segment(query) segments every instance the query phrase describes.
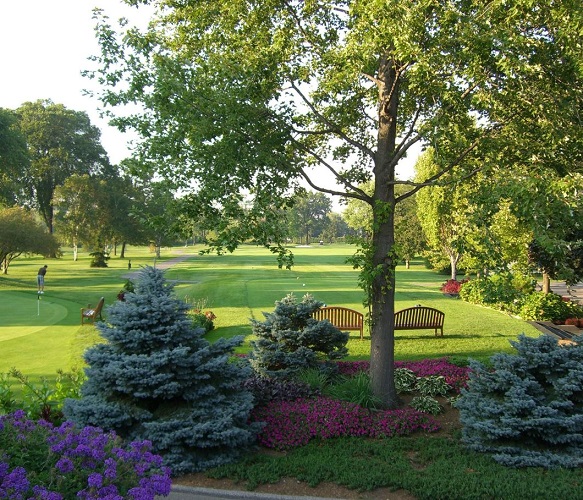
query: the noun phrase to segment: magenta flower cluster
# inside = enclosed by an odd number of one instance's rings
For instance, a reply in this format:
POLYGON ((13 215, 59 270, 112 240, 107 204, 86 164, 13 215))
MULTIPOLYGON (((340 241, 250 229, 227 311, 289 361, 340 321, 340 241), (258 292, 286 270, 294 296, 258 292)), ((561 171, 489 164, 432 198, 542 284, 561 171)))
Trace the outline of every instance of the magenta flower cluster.
POLYGON ((12 414, 0 417, 0 498, 15 499, 61 500, 71 498, 78 498, 86 500, 121 500, 125 499, 152 500, 158 495, 166 496, 170 493, 171 479, 170 470, 162 464, 162 457, 151 452, 152 447, 149 441, 134 442, 124 445, 115 433, 104 433, 100 428, 88 427, 78 430, 68 421, 57 427, 43 420, 36 422, 27 419, 25 413, 20 410, 12 414))
MULTIPOLYGON (((438 358, 436 359, 426 359, 418 361, 395 361, 395 368, 406 368, 412 371, 418 377, 439 376, 443 376, 448 384, 452 387, 454 392, 459 393, 462 388, 466 385, 469 374, 469 367, 461 367, 449 362, 448 358, 438 358)), ((370 366, 369 361, 339 361, 337 363, 341 374, 348 376, 352 376, 361 371, 368 372, 370 366)))
POLYGON ((257 438, 262 446, 283 450, 305 445, 312 439, 317 438, 326 439, 345 436, 380 438, 407 435, 417 431, 432 432, 440 429, 438 422, 428 415, 409 408, 395 410, 375 411, 364 408, 354 403, 321 397, 315 398, 300 398, 293 401, 274 401, 266 405, 253 409, 251 420, 265 422, 264 428, 257 438))

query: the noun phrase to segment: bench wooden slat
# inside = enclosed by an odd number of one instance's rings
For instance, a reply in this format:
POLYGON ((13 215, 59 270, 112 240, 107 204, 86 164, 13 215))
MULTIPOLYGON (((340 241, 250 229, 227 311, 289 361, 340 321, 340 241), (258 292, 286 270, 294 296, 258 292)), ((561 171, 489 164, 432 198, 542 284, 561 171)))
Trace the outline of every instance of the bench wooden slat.
POLYGON ((436 336, 440 330, 440 335, 443 336, 444 313, 434 308, 420 306, 416 306, 396 312, 394 317, 395 323, 395 330, 431 329, 434 329, 436 336))
POLYGON ((325 306, 315 311, 312 315, 313 318, 319 321, 327 320, 339 329, 343 331, 359 331, 361 340, 363 340, 363 335, 364 315, 357 311, 348 308, 332 306, 325 306))
POLYGON ((101 321, 103 319, 101 314, 104 303, 104 297, 102 297, 95 308, 91 308, 90 306, 86 308, 81 308, 81 325, 85 324, 85 320, 86 321, 94 323, 98 316, 101 321))

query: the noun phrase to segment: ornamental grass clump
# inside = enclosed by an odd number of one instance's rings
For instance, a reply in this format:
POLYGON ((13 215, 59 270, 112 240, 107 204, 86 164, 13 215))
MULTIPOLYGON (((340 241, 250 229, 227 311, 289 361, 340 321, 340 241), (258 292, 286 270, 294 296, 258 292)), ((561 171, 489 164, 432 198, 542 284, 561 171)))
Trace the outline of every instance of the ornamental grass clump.
POLYGON ((517 354, 497 354, 492 357, 493 370, 477 362, 472 362, 469 382, 456 405, 460 411, 460 420, 463 426, 463 440, 468 448, 480 452, 489 453, 499 464, 514 467, 574 468, 583 466, 583 343, 559 346, 557 339, 547 335, 531 338, 521 335, 517 342, 510 342, 516 348, 517 354))
POLYGON ((72 498, 121 500, 126 499, 152 500, 157 496, 168 496, 171 485, 170 470, 162 464, 162 457, 151 452, 152 446, 148 441, 137 441, 124 444, 115 433, 106 433, 95 427, 75 428, 71 422, 65 422, 57 427, 43 420, 35 421, 27 419, 24 411, 20 410, 0 418, 0 498, 17 499, 31 498, 49 500, 67 500, 72 498))
POLYGON ((284 450, 306 445, 313 438, 327 439, 344 436, 379 438, 408 435, 416 431, 431 432, 439 430, 440 426, 434 419, 427 415, 410 408, 380 411, 371 411, 357 404, 323 397, 316 398, 301 398, 294 401, 276 401, 262 407, 255 408, 251 415, 252 420, 264 423, 264 427, 259 436, 259 443, 264 447, 284 450))

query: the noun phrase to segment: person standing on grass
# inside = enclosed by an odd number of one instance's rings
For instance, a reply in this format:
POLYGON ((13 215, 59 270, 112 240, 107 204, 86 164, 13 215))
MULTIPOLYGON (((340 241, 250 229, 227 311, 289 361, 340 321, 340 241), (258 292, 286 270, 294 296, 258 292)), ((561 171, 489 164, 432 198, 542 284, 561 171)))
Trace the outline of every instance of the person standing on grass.
POLYGON ((44 291, 44 278, 46 274, 48 265, 45 265, 39 269, 37 277, 38 293, 43 295, 44 291))

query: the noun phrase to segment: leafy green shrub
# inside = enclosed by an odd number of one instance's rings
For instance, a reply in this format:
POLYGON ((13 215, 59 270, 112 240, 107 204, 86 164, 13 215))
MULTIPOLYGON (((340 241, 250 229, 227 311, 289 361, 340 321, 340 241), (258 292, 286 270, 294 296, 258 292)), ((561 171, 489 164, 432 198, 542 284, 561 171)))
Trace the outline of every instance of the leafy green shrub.
POLYGON ((417 381, 417 377, 413 371, 407 368, 395 368, 394 373, 394 380, 396 389, 398 393, 407 392, 411 392, 414 388, 417 381))
POLYGON ((519 313, 522 319, 526 320, 543 321, 563 321, 569 317, 574 317, 578 314, 583 314, 583 309, 575 304, 570 302, 563 301, 561 296, 553 293, 533 292, 523 300, 519 313))
POLYGON ((471 303, 483 305, 502 310, 508 310, 512 312, 516 312, 523 297, 533 292, 536 281, 530 277, 519 273, 512 273, 506 272, 491 275, 485 278, 476 279, 465 284, 460 290, 459 295, 461 299, 471 303))
POLYGON ((425 395, 413 397, 409 405, 409 406, 420 412, 436 415, 443 412, 443 408, 436 399, 430 396, 425 395))
POLYGON ((203 328, 206 334, 214 329, 214 319, 216 319, 216 315, 211 311, 203 312, 199 310, 195 310, 193 311, 189 311, 189 315, 192 319, 192 324, 193 328, 203 328))
POLYGON ((457 403, 463 428, 463 440, 467 447, 478 452, 490 453, 496 461, 506 466, 519 467, 573 468, 583 466, 583 343, 559 347, 557 339, 547 335, 531 338, 521 335, 517 342, 510 342, 516 348, 517 354, 500 353, 492 357, 493 370, 475 361, 471 363, 470 377, 466 389, 462 389, 462 397, 457 403))
POLYGON ((259 375, 271 377, 288 377, 306 368, 315 368, 320 366, 328 370, 328 365, 322 365, 321 361, 330 361, 346 357, 347 351, 348 333, 341 331, 328 321, 317 321, 312 316, 313 312, 324 305, 307 293, 299 304, 293 294, 289 294, 277 303, 273 313, 263 313, 266 321, 251 320, 253 332, 257 339, 251 342, 252 350, 249 356, 250 365, 259 375))
POLYGON ((47 378, 42 377, 39 383, 34 383, 18 369, 12 368, 9 372, 0 374, 0 413, 8 414, 17 410, 23 410, 29 419, 43 419, 54 424, 60 424, 64 419, 62 411, 63 404, 66 398, 78 398, 80 394, 80 389, 86 377, 82 369, 74 367, 70 373, 58 369, 56 380, 52 384, 47 378), (17 400, 11 386, 14 381, 19 382, 22 388, 22 396, 17 400))

